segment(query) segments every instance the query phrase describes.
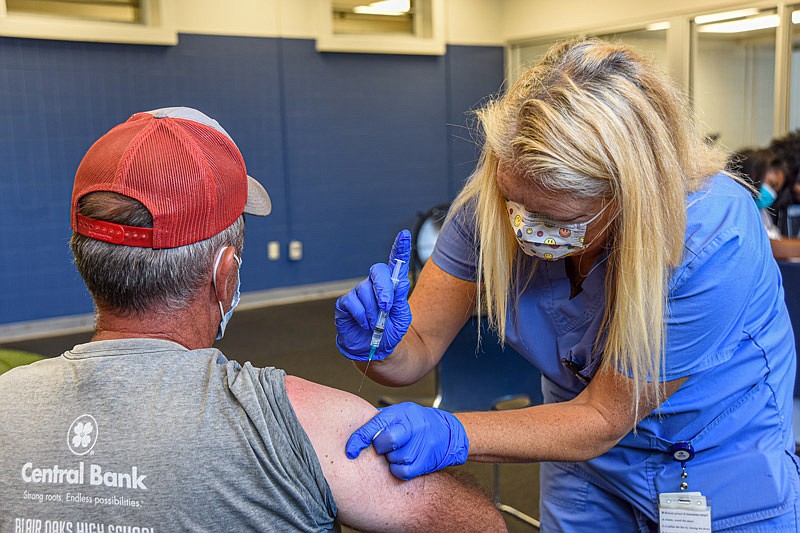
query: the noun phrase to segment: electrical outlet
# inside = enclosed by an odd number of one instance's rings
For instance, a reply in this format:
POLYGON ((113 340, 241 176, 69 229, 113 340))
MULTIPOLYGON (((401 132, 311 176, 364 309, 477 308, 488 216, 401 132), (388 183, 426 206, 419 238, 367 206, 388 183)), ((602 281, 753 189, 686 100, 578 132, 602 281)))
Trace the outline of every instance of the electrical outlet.
POLYGON ((280 259, 280 243, 277 241, 270 241, 268 244, 268 260, 274 261, 280 259))
POLYGON ((288 258, 293 261, 298 261, 302 259, 303 255, 303 247, 301 241, 290 241, 288 249, 288 258))

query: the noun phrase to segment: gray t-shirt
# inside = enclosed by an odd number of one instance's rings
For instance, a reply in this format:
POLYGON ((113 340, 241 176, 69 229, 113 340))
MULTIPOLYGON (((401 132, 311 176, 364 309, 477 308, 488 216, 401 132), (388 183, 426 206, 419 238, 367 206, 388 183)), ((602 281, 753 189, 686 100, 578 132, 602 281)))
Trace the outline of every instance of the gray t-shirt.
POLYGON ((128 339, 81 344, 59 357, 16 368, 0 377, 0 532, 56 532, 149 533, 159 531, 335 531, 336 506, 310 440, 299 423, 287 397, 283 371, 272 368, 260 369, 230 361, 216 349, 189 350, 168 340, 128 339))

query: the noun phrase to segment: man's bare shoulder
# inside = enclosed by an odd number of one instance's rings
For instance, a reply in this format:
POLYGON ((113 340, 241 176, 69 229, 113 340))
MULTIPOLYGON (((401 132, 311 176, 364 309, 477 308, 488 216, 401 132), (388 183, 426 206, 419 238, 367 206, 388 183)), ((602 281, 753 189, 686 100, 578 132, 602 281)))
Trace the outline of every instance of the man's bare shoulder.
POLYGON ((350 433, 372 417, 378 411, 365 400, 351 393, 319 384, 291 375, 287 375, 285 380, 287 393, 301 423, 306 431, 320 429, 324 426, 334 429, 346 440, 350 433), (329 421, 319 419, 323 413, 330 415, 338 414, 337 419, 329 421))
POLYGON ((385 458, 377 454, 372 447, 366 448, 356 460, 349 460, 345 454, 345 444, 351 433, 370 419, 378 411, 365 400, 353 394, 287 375, 285 380, 288 397, 301 424, 311 440, 339 510, 339 517, 344 524, 361 530, 376 531, 505 531, 505 525, 501 516, 479 490, 461 483, 445 473, 435 473, 404 482, 391 475, 385 458))

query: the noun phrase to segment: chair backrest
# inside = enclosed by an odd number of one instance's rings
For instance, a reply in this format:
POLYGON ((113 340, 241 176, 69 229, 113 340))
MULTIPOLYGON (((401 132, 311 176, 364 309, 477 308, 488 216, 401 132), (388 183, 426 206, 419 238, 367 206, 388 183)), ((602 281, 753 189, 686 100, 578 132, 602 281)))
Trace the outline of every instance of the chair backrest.
MULTIPOLYGON (((796 353, 800 355, 800 263, 796 262, 780 261, 778 263, 782 276, 786 306, 789 313, 795 340, 796 353)), ((798 364, 796 373, 794 393, 794 397, 800 397, 800 364, 798 364)))
POLYGON ((1 374, 15 367, 25 365, 45 358, 43 356, 26 351, 7 349, 0 349, 0 374, 1 374))
POLYGON ((541 377, 539 371, 509 346, 502 349, 495 334, 488 328, 485 319, 481 325, 475 316, 467 322, 446 351, 439 364, 439 384, 441 395, 440 408, 450 411, 491 410, 493 403, 505 396, 524 394, 529 397, 532 405, 542 404, 541 377), (478 350, 477 339, 478 327, 481 327, 481 346, 478 350))
POLYGON ((796 238, 800 237, 800 205, 796 204, 788 206, 787 211, 787 232, 789 237, 796 238))
POLYGON ((431 255, 449 209, 450 205, 449 202, 435 206, 425 213, 418 213, 418 219, 412 234, 413 241, 411 262, 409 271, 412 283, 415 284, 421 270, 431 255))

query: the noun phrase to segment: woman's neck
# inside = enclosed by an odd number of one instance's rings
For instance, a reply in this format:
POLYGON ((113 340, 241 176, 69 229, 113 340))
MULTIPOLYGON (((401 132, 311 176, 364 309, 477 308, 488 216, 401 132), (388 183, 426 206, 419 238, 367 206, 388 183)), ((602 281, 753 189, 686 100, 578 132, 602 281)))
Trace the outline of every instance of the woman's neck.
POLYGON ((570 283, 570 300, 582 292, 582 284, 589 275, 602 254, 602 248, 597 248, 591 248, 587 249, 578 255, 570 256, 565 259, 565 270, 570 283))

